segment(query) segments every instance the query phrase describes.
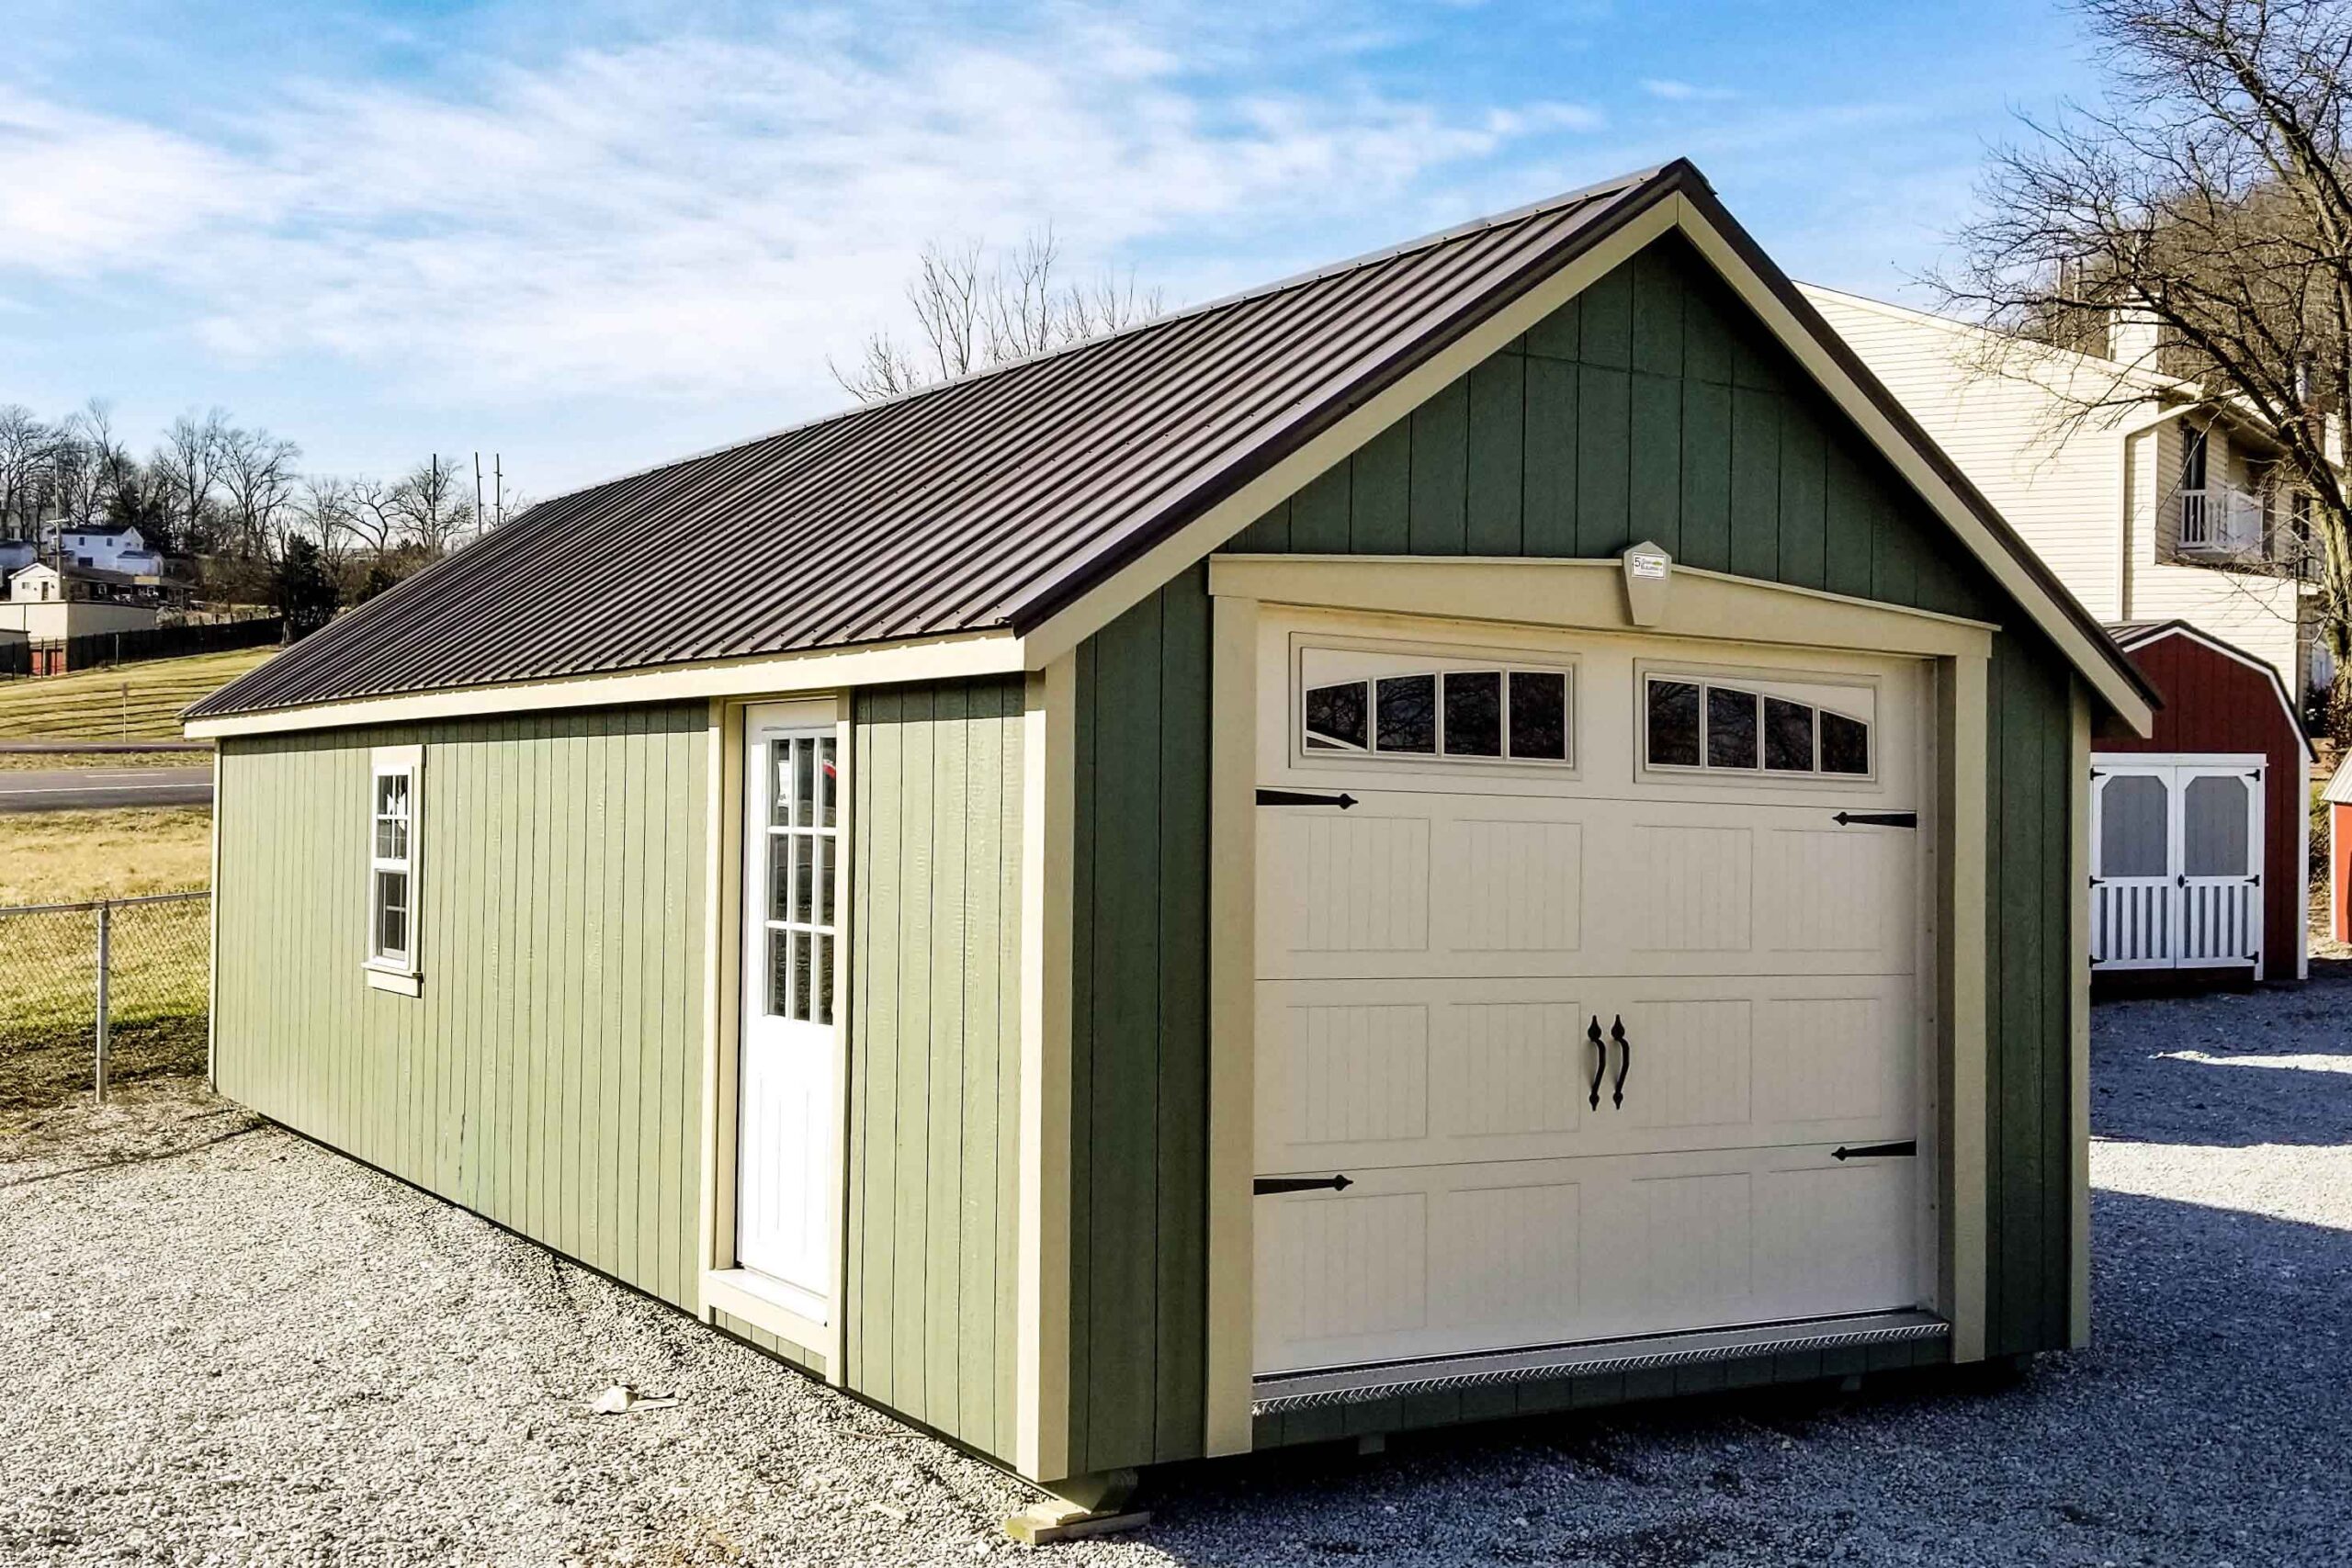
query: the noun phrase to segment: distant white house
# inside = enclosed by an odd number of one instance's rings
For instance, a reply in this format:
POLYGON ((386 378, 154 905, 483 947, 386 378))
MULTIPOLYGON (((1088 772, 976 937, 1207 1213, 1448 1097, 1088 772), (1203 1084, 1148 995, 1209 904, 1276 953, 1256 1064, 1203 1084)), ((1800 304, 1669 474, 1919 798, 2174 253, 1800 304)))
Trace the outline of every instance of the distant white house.
POLYGON ((136 525, 80 526, 53 522, 44 525, 49 547, 45 553, 65 564, 136 575, 157 575, 163 570, 164 558, 160 549, 136 525))
MULTIPOLYGON (((1977 367, 1989 339, 1987 328, 1815 286, 1799 288, 2092 614, 2108 622, 2180 621, 2269 662, 2298 696, 2334 673, 2317 631, 2315 592, 2296 579, 2303 498, 2264 482, 2280 446, 2265 424, 2187 382, 2125 370, 2118 361, 2057 350, 2036 354, 2028 375, 1986 376, 1977 367), (2120 377, 2144 387, 2147 395, 2064 428, 2070 390, 2104 398, 2120 377)), ((2115 332, 2152 332, 2126 319, 2115 332)), ((2144 339, 2120 356, 2135 361, 2144 339)))

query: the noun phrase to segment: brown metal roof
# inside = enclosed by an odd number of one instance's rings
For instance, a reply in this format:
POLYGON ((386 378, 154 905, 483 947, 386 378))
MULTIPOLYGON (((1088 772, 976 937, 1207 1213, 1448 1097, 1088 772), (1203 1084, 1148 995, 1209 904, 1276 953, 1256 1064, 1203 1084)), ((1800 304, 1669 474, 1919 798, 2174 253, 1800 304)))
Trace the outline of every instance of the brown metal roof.
POLYGON ((2146 681, 1719 208, 1695 166, 1679 161, 1204 306, 1071 348, 622 478, 539 503, 513 523, 350 613, 187 710, 188 717, 1000 629, 1026 633, 1426 361, 1639 213, 1679 193, 1705 213, 2086 635, 2143 694, 2146 681))
POLYGON ((339 619, 187 710, 191 716, 1005 627, 1025 630, 1265 468, 1642 209, 1697 175, 1679 163, 1182 313, 1102 339, 545 501, 504 527, 339 619))

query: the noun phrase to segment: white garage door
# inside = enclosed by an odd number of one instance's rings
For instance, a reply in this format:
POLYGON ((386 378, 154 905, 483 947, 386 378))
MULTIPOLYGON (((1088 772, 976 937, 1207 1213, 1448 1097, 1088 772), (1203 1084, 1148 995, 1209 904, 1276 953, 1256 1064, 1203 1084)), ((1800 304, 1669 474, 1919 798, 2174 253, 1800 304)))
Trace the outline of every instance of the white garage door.
POLYGON ((1498 647, 1352 635, 1342 624, 1267 617, 1260 746, 1255 1365, 1260 1374, 1913 1306, 1921 1293, 1920 942, 1922 671, 1915 662, 1812 658, 1631 638, 1498 647))

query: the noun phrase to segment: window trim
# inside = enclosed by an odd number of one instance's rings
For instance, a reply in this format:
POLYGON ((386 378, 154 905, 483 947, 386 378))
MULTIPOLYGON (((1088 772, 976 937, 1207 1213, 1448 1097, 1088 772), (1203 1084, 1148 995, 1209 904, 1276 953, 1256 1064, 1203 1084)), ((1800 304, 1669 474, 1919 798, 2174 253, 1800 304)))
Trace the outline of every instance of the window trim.
POLYGON ((1293 635, 1290 650, 1286 727, 1293 765, 1306 767, 1369 767, 1381 771, 1466 768, 1530 771, 1554 777, 1575 778, 1579 771, 1580 668, 1576 655, 1532 649, 1315 635, 1293 635), (1444 676, 1450 673, 1494 673, 1501 676, 1500 756, 1444 750, 1444 676), (1556 759, 1510 755, 1509 679, 1515 672, 1561 676, 1563 683, 1563 756, 1556 759), (1377 683, 1383 680, 1419 675, 1435 676, 1435 750, 1429 751, 1381 750, 1377 745, 1377 683), (1310 690, 1361 682, 1366 686, 1367 746, 1308 746, 1305 705, 1310 690), (1310 653, 1393 658, 1402 661, 1398 668, 1309 682, 1306 665, 1310 653))
POLYGON ((378 747, 371 750, 366 807, 364 954, 361 966, 369 987, 412 997, 421 994, 421 957, 422 821, 424 749, 417 745, 378 747), (396 870, 407 878, 407 951, 390 954, 377 948, 379 922, 378 879, 379 873, 396 870), (380 780, 396 776, 406 780, 406 855, 388 858, 377 854, 378 795, 380 780))
POLYGON ((1701 667, 1636 659, 1632 696, 1635 777, 1657 782, 1721 784, 1812 789, 1876 789, 1883 781, 1881 687, 1875 677, 1793 670, 1701 667), (1773 769, 1765 765, 1767 747, 1765 700, 1774 697, 1815 709, 1815 762, 1819 762, 1820 715, 1829 712, 1864 726, 1869 739, 1869 770, 1859 773, 1773 769), (1698 686, 1701 690, 1700 763, 1656 763, 1650 760, 1648 689, 1654 680, 1698 686), (1706 761, 1706 691, 1715 686, 1746 691, 1756 697, 1758 724, 1758 765, 1752 768, 1710 766, 1706 761), (1867 694, 1868 716, 1825 706, 1819 699, 1792 695, 1783 689, 1792 686, 1838 687, 1867 694))

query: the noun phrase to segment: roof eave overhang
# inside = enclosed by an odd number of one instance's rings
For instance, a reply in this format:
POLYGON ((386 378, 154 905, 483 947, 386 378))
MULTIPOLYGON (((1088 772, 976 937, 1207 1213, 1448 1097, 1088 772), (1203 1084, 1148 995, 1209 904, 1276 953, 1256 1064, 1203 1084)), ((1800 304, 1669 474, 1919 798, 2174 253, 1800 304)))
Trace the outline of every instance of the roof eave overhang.
POLYGON ((1023 672, 1034 666, 1022 639, 1004 627, 952 636, 607 672, 384 694, 250 711, 183 716, 184 732, 191 739, 214 739, 339 728, 427 722, 503 714, 816 694, 890 682, 963 679, 1023 672))

